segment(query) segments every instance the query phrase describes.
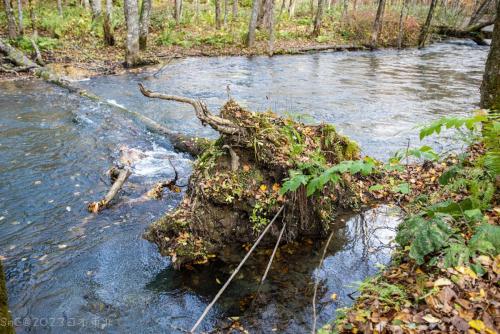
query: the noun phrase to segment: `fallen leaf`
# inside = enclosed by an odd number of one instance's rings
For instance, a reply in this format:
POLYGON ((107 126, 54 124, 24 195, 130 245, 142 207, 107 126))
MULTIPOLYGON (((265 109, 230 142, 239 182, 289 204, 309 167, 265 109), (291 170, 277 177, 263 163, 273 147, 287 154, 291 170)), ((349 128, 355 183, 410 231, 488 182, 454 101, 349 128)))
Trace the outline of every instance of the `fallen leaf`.
POLYGON ((434 287, 446 286, 454 284, 448 279, 446 278, 438 278, 434 283, 434 287))
POLYGON ((440 323, 441 321, 441 320, 437 318, 430 314, 428 314, 422 317, 422 318, 429 323, 433 324, 436 323, 440 323))
POLYGON ((476 330, 480 332, 484 331, 486 328, 485 324, 480 320, 472 320, 468 322, 470 326, 471 327, 476 330))
POLYGON ((332 293, 334 294, 330 294, 332 295, 330 296, 332 300, 337 300, 337 296, 338 297, 336 293, 332 293))

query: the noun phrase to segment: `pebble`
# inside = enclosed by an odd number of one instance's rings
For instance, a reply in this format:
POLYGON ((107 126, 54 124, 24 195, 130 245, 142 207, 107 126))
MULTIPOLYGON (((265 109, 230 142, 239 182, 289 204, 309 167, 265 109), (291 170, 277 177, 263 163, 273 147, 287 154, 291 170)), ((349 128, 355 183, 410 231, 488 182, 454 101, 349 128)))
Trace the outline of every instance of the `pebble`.
POLYGON ((67 206, 66 209, 68 212, 71 212, 71 207, 69 206, 67 206))

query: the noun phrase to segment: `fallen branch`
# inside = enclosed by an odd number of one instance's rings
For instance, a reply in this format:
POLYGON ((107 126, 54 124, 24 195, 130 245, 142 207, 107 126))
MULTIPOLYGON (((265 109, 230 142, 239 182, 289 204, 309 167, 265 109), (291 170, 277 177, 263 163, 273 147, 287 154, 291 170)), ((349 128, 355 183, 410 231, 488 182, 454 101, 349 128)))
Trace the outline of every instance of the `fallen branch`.
MULTIPOLYGON (((312 303, 313 313, 313 320, 312 329, 311 333, 314 334, 316 333, 317 313, 316 315, 316 304, 317 292, 319 284, 319 280, 318 279, 315 283, 312 303)), ((322 267, 327 250, 335 231, 336 230, 332 231, 327 241, 323 250, 323 252, 318 268, 322 267)))
POLYGON ((210 310, 214 305, 239 271, 252 253, 273 224, 276 219, 280 214, 284 208, 284 204, 276 214, 263 231, 237 267, 233 272, 229 278, 222 287, 209 305, 207 306, 202 314, 190 331, 190 333, 194 333, 197 328, 201 323, 210 310))
POLYGON ((490 20, 492 21, 488 21, 470 26, 462 30, 451 27, 445 26, 440 26, 436 27, 436 34, 442 35, 450 37, 461 38, 467 38, 471 39, 479 45, 490 45, 484 40, 487 38, 491 38, 491 33, 481 30, 487 26, 494 24, 494 20, 490 20))
POLYGON ((163 189, 168 188, 170 191, 175 192, 180 192, 180 188, 177 185, 178 177, 178 173, 176 169, 172 163, 170 159, 168 159, 169 162, 173 169, 175 174, 173 179, 169 181, 163 181, 159 182, 150 190, 146 193, 146 197, 150 199, 161 199, 163 196, 163 189))
POLYGON ((31 38, 30 40, 33 48, 34 48, 36 57, 36 61, 39 65, 44 66, 45 66, 45 64, 42 57, 41 53, 35 41, 31 38))
POLYGON ((97 213, 104 209, 108 207, 110 203, 122 187, 123 185, 131 174, 130 168, 126 167, 121 169, 115 181, 110 189, 103 199, 97 202, 93 202, 88 205, 88 211, 93 213, 97 213))

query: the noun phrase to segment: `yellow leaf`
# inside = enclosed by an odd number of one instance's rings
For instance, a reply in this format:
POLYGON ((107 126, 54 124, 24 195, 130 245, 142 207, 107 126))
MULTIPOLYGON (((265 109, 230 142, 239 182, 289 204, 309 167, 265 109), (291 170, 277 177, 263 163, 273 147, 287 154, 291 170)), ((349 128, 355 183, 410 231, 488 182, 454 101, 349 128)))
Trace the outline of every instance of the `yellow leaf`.
POLYGON ((336 295, 338 294, 335 293, 331 294, 331 298, 332 300, 336 300, 338 296, 336 295))
POLYGON ((485 324, 480 320, 471 320, 470 322, 469 320, 469 325, 474 329, 480 332, 485 330, 486 328, 485 324))
POLYGON ((244 172, 249 172, 250 170, 250 166, 246 164, 242 166, 244 167, 243 168, 244 172))
POLYGON ((477 275, 476 274, 471 268, 463 266, 457 266, 459 267, 455 267, 455 271, 456 270, 460 273, 467 276, 471 277, 475 279, 477 279, 477 275))
POLYGON ((273 192, 278 192, 280 189, 280 185, 278 183, 274 183, 272 187, 273 192))
POLYGON ((260 186, 260 190, 264 192, 267 190, 267 186, 263 184, 260 186))
POLYGON ((437 318, 430 314, 428 314, 422 317, 422 319, 423 319, 429 323, 437 323, 441 322, 441 320, 437 318))
POLYGON ((221 283, 219 279, 217 278, 216 277, 216 281, 220 286, 221 283))
POLYGON ((452 283, 449 279, 445 278, 438 278, 434 283, 434 287, 436 287, 452 285, 452 283))

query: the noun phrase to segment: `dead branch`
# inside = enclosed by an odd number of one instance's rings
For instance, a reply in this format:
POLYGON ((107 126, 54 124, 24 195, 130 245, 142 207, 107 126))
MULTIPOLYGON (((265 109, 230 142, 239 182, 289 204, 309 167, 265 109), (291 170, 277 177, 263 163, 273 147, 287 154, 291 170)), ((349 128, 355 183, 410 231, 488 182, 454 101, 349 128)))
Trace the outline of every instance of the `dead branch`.
POLYGON ((93 202, 88 205, 88 210, 93 213, 97 213, 109 206, 109 204, 113 199, 122 187, 123 185, 131 174, 131 170, 127 167, 121 169, 118 176, 110 189, 103 199, 97 202, 93 202))
POLYGON ((230 154, 231 158, 231 167, 232 171, 236 171, 238 170, 240 165, 239 160, 240 160, 239 157, 235 151, 228 145, 224 145, 223 148, 228 150, 230 154))
POLYGON ((30 39, 31 43, 33 48, 34 48, 36 57, 36 61, 39 65, 44 66, 45 66, 45 64, 42 57, 41 53, 35 41, 31 38, 30 39))
POLYGON ((208 109, 208 107, 202 101, 180 96, 163 94, 163 93, 154 92, 145 88, 140 82, 139 84, 140 90, 143 95, 147 97, 179 102, 192 105, 195 111, 196 115, 204 125, 208 124, 215 130, 222 134, 231 135, 244 135, 243 129, 239 127, 229 120, 212 114, 208 109))
POLYGON ((173 179, 169 181, 161 181, 156 184, 153 188, 146 193, 146 197, 150 199, 161 199, 163 195, 163 189, 168 188, 170 191, 175 192, 180 192, 180 188, 177 185, 178 177, 178 173, 176 169, 172 163, 170 159, 168 159, 169 162, 173 169, 175 174, 173 179))

